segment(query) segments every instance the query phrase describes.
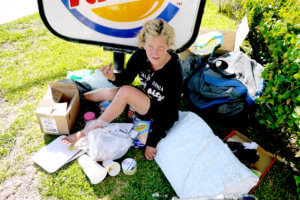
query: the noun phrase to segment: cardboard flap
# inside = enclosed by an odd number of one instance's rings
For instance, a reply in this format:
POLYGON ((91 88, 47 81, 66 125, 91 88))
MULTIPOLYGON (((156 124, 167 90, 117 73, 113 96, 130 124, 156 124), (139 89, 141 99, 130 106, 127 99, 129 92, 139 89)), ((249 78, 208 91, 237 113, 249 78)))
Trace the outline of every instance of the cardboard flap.
POLYGON ((54 88, 51 88, 51 97, 54 102, 57 103, 61 100, 63 94, 61 94, 63 93, 59 91, 54 88))
POLYGON ((61 100, 63 93, 53 88, 50 87, 49 86, 45 96, 43 98, 39 103, 40 108, 41 107, 45 107, 52 106, 55 104, 53 103, 57 103, 61 100))
POLYGON ((74 82, 70 82, 62 80, 63 81, 57 82, 48 82, 48 84, 51 88, 62 89, 75 89, 77 90, 76 84, 74 82))
POLYGON ((79 95, 79 92, 75 83, 71 80, 67 79, 64 79, 59 81, 53 82, 48 82, 50 88, 51 86, 52 90, 56 90, 62 93, 61 101, 70 101, 77 92, 79 95))
POLYGON ((243 42, 247 36, 249 32, 249 28, 247 16, 246 14, 244 18, 243 18, 236 31, 236 35, 235 42, 234 51, 238 51, 243 42))
POLYGON ((52 110, 52 106, 39 106, 36 110, 35 112, 39 114, 47 115, 51 115, 53 108, 52 110))
POLYGON ((55 102, 53 100, 47 99, 43 99, 39 102, 38 107, 52 107, 53 106, 55 102))
POLYGON ((66 102, 62 103, 55 103, 52 108, 53 108, 52 116, 53 115, 65 115, 67 111, 67 107, 68 103, 66 102))

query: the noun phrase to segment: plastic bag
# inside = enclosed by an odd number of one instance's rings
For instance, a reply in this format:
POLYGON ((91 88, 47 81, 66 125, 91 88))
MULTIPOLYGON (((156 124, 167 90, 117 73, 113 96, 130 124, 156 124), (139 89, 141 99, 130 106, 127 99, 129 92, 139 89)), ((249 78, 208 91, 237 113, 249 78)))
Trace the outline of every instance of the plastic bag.
POLYGON ((77 148, 85 149, 91 158, 96 161, 115 160, 121 158, 128 150, 131 146, 132 140, 129 133, 132 129, 133 125, 132 123, 113 123, 115 124, 110 124, 104 128, 99 128, 89 131, 87 134, 85 133, 86 136, 80 139, 76 144, 77 148))
POLYGON ((216 48, 221 47, 221 46, 223 43, 223 34, 217 31, 213 31, 215 32, 211 32, 198 36, 196 39, 196 45, 195 43, 196 54, 203 55, 208 55, 212 53, 216 48))
POLYGON ((106 79, 100 70, 101 69, 98 69, 94 71, 94 73, 89 76, 86 76, 81 80, 89 84, 92 88, 92 89, 105 88, 112 88, 117 87, 110 82, 106 79))
POLYGON ((105 124, 99 124, 101 123, 97 121, 99 120, 93 119, 95 120, 91 120, 87 122, 83 130, 84 134, 86 135, 91 131, 95 129, 103 127, 107 125, 108 125, 108 123, 104 125, 105 124))
POLYGON ((74 80, 81 81, 85 78, 91 75, 92 74, 92 70, 78 70, 76 71, 68 71, 67 74, 67 78, 70 79, 74 80))

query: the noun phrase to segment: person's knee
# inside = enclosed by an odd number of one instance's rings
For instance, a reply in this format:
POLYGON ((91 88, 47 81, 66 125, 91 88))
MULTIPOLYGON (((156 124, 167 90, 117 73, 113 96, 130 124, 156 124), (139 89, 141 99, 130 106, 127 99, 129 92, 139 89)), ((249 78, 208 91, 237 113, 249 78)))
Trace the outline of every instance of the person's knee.
POLYGON ((90 101, 91 99, 91 95, 88 93, 84 93, 83 96, 86 100, 90 101))
POLYGON ((121 98, 126 99, 130 98, 133 94, 132 95, 133 91, 133 87, 128 85, 125 85, 121 87, 118 91, 118 96, 121 98))

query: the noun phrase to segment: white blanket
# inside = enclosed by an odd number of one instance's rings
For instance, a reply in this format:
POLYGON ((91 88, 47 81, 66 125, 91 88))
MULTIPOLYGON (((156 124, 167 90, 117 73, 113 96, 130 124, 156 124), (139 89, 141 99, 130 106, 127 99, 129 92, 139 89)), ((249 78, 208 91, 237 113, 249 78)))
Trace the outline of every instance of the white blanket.
POLYGON ((214 196, 220 194, 247 194, 253 186, 255 186, 259 179, 256 175, 236 158, 226 144, 214 134, 210 127, 197 115, 191 112, 180 112, 179 119, 169 131, 166 137, 161 140, 157 146, 157 154, 155 160, 169 181, 179 198, 192 198, 204 196, 214 196))

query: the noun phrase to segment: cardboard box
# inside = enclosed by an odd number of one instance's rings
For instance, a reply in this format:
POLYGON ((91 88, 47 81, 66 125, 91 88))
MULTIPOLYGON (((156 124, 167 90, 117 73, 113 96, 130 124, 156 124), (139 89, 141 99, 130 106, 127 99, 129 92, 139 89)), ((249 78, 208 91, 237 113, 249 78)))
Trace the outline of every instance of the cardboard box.
MULTIPOLYGON (((223 43, 221 47, 217 49, 214 53, 214 56, 219 56, 228 53, 232 51, 238 51, 241 45, 247 36, 249 32, 249 27, 248 25, 247 14, 242 20, 235 31, 227 30, 210 29, 204 28, 200 28, 200 30, 198 36, 206 33, 211 32, 217 31, 223 34, 223 43)), ((191 53, 197 54, 196 52, 195 45, 195 41, 188 49, 183 52, 179 54, 179 56, 181 60, 185 60, 191 53)), ((207 54, 205 55, 201 55, 202 60, 206 57, 210 55, 211 54, 207 54)))
POLYGON ((74 83, 56 82, 49 82, 48 85, 49 85, 47 93, 39 103, 39 105, 35 112, 42 132, 48 134, 60 135, 63 134, 69 134, 72 127, 76 120, 79 111, 80 105, 80 101, 78 89, 74 83))
MULTIPOLYGON (((261 174, 260 178, 257 184, 252 189, 249 193, 250 194, 252 194, 255 189, 264 177, 271 167, 275 161, 276 159, 276 157, 272 154, 263 149, 262 147, 258 146, 257 151, 259 155, 259 159, 256 163, 251 166, 251 169, 258 170, 261 174)), ((252 141, 241 133, 235 130, 234 130, 226 137, 225 137, 223 141, 225 142, 228 138, 231 138, 238 142, 244 143, 245 142, 252 142, 252 141)))

